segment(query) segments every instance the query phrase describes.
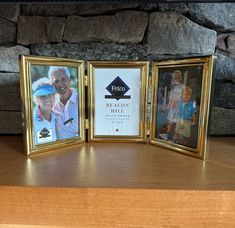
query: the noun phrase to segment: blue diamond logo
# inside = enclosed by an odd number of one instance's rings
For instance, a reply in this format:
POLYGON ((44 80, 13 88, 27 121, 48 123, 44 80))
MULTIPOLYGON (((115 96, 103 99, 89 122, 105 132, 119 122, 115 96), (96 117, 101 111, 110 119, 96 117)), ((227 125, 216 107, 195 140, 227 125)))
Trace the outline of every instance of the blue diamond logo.
POLYGON ((132 97, 130 96, 124 96, 130 88, 127 85, 118 75, 106 88, 109 92, 112 95, 105 95, 105 98, 110 99, 117 99, 115 100, 124 99, 129 99, 132 97))

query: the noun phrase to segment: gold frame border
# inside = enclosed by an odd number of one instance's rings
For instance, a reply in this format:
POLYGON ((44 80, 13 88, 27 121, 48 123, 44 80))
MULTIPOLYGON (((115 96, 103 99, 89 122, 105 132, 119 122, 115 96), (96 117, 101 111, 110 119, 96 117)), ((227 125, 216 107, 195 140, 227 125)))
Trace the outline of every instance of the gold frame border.
POLYGON ((147 101, 148 85, 149 65, 149 61, 89 61, 88 64, 88 76, 89 84, 88 88, 89 94, 88 98, 89 112, 89 122, 88 141, 91 142, 146 142, 147 140, 147 101), (106 135, 98 136, 94 136, 94 121, 95 111, 94 102, 95 98, 94 89, 94 79, 95 75, 94 72, 95 68, 115 68, 140 68, 141 72, 141 81, 140 104, 140 134, 137 136, 104 136, 106 135))
POLYGON ((84 61, 64 58, 49 57, 41 56, 37 56, 29 55, 31 56, 22 55, 20 61, 20 88, 21 96, 23 107, 23 129, 24 141, 25 153, 29 156, 48 151, 55 149, 59 149, 74 145, 80 143, 85 142, 85 107, 84 84, 84 61), (73 67, 77 67, 78 79, 78 86, 79 108, 79 118, 80 136, 71 139, 61 140, 45 144, 35 145, 34 146, 32 116, 33 111, 32 104, 33 104, 32 99, 31 77, 30 68, 31 65, 39 65, 46 66, 55 65, 73 67))
POLYGON ((208 130, 209 112, 210 106, 211 90, 213 74, 213 68, 214 62, 216 58, 215 56, 200 57, 180 60, 160 61, 154 61, 152 64, 152 84, 151 107, 150 134, 150 143, 156 145, 169 149, 182 153, 205 160, 208 156, 208 144, 207 140, 208 130), (169 142, 159 139, 155 137, 156 125, 156 112, 157 108, 158 86, 158 80, 159 68, 179 67, 188 66, 192 66, 203 65, 203 69, 201 95, 201 104, 199 118, 198 141, 197 145, 197 149, 169 142))

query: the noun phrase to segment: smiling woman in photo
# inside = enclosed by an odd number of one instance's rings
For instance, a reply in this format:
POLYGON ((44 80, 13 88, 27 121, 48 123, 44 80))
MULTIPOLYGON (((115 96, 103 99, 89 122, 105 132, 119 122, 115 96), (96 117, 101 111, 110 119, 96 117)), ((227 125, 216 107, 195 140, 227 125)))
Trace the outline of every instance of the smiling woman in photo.
POLYGON ((50 82, 48 78, 44 77, 43 77, 34 82, 32 86, 33 92, 33 99, 36 105, 34 109, 33 117, 34 133, 35 144, 39 144, 56 141, 57 140, 56 127, 56 119, 55 115, 52 110, 55 100, 56 89, 54 87, 50 82))

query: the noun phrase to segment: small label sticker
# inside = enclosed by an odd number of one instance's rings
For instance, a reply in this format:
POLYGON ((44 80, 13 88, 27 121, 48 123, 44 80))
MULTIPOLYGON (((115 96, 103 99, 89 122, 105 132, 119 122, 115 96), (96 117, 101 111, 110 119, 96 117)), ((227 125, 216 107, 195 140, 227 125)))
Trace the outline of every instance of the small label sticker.
POLYGON ((52 141, 52 130, 49 130, 45 128, 44 127, 42 131, 38 131, 37 134, 37 139, 38 143, 44 143, 52 141))

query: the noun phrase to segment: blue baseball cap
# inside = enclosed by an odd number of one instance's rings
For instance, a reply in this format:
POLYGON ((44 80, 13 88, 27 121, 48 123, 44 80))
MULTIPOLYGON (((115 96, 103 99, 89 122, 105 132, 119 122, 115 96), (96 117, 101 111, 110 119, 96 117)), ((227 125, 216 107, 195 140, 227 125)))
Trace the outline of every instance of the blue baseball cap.
POLYGON ((43 84, 41 85, 40 85, 36 88, 34 92, 34 96, 43 96, 52 94, 56 93, 56 90, 54 86, 49 84, 43 84))

